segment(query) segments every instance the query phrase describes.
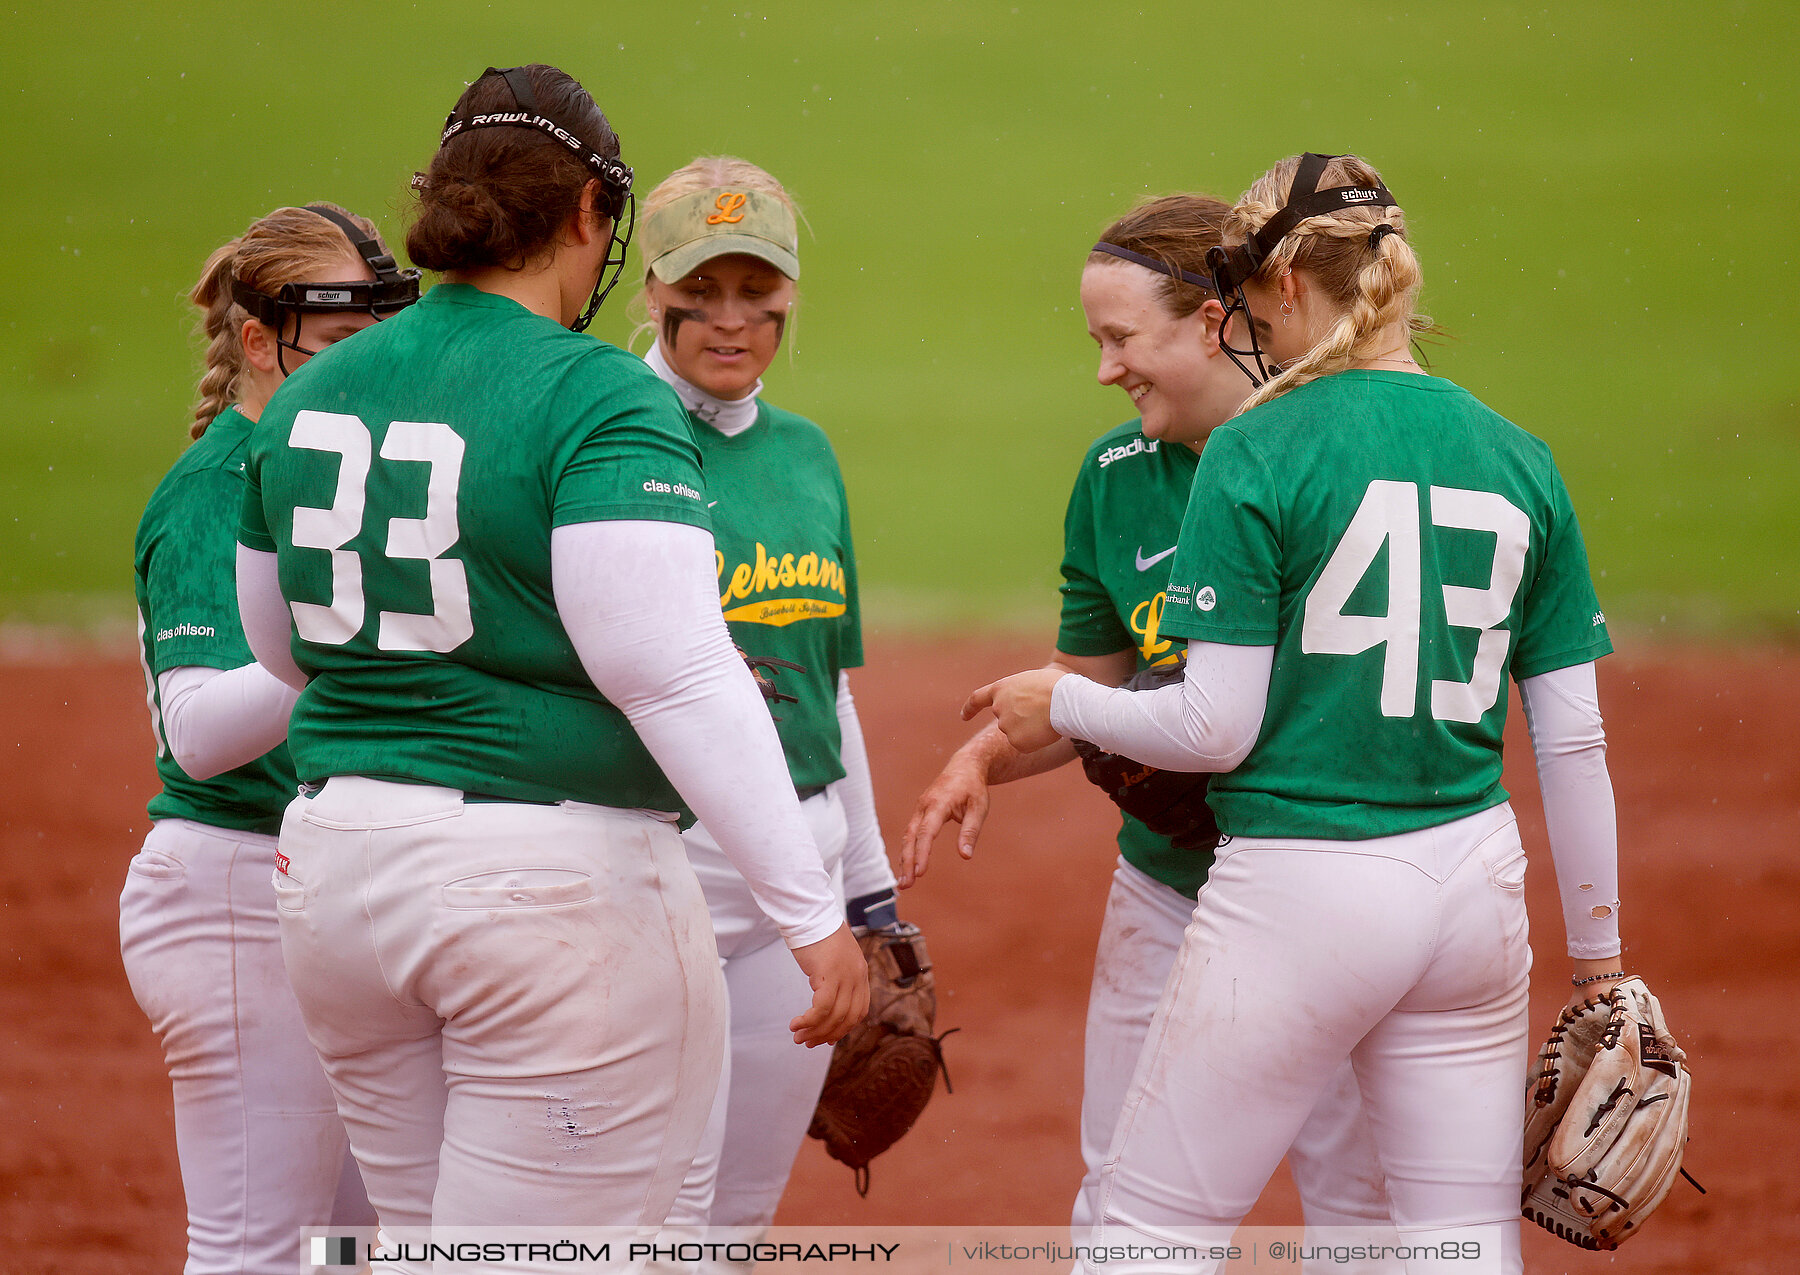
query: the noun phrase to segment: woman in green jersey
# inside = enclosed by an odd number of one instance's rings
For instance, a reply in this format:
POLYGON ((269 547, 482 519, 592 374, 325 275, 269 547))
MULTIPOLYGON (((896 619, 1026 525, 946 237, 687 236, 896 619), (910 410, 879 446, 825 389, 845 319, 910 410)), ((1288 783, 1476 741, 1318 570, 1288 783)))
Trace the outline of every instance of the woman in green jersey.
MULTIPOLYGON (((1105 433, 1089 447, 1077 475, 1065 520, 1061 626, 1050 666, 1115 686, 1146 667, 1179 661, 1186 646, 1161 631, 1168 570, 1205 438, 1236 411, 1247 385, 1220 343, 1225 311, 1206 275, 1206 252, 1218 244, 1231 207, 1205 195, 1173 195, 1149 201, 1108 226, 1088 256, 1081 277, 1082 308, 1100 353, 1098 380, 1126 392, 1142 416, 1105 433)), ((1074 1208, 1074 1225, 1084 1229, 1096 1219, 1101 1167, 1144 1039, 1212 859, 1209 852, 1181 848, 1127 814, 1118 834, 1119 857, 1109 894, 1087 1005, 1080 1144, 1086 1171, 1074 1208)), ((1346 1063, 1326 1087, 1288 1153, 1309 1227, 1387 1227, 1389 1218, 1380 1168, 1353 1075, 1346 1063)), ((901 881, 911 886, 927 869, 932 841, 948 820, 959 822, 958 850, 970 858, 987 812, 989 787, 1061 767, 1076 756, 1069 742, 1021 754, 992 723, 961 747, 920 798, 901 851, 901 881)))
MULTIPOLYGON (((846 670, 863 664, 856 565, 844 484, 831 443, 818 425, 761 399, 761 378, 780 346, 794 303, 798 273, 797 209, 779 181, 757 165, 732 157, 699 158, 667 177, 647 196, 637 238, 645 264, 643 307, 655 339, 646 360, 687 407, 703 462, 715 539, 718 593, 733 639, 746 653, 799 665, 779 674, 778 728, 792 780, 822 861, 848 902, 853 927, 895 924, 894 881, 876 815, 869 764, 846 670)), ((809 993, 743 877, 723 854, 707 823, 697 823, 683 837, 707 899, 726 980, 731 1019, 727 1065, 705 1139, 669 1222, 753 1229, 771 1223, 822 1086, 830 1057, 795 1049, 783 1025, 809 993)))
POLYGON ((331 204, 276 209, 213 253, 191 295, 207 345, 191 444, 153 493, 136 536, 135 589, 160 788, 147 807, 154 826, 131 866, 121 898, 121 948, 131 987, 160 1038, 173 1082, 177 1145, 188 1210, 188 1274, 291 1271, 297 1228, 371 1218, 324 1075, 309 1044, 282 964, 271 875, 276 861, 276 829, 297 784, 284 740, 295 692, 254 662, 239 622, 233 582, 236 520, 249 432, 286 373, 326 347, 418 298, 417 273, 396 270, 372 224, 331 204))
POLYGON ((285 961, 387 1238, 401 1243, 398 1270, 427 1269, 426 1228, 660 1224, 690 1163, 714 1095, 724 1046, 723 989, 703 898, 676 831, 683 801, 713 828, 810 981, 812 998, 786 1025, 802 1044, 835 1041, 867 1008, 867 972, 799 809, 769 714, 719 615, 706 489, 688 420, 674 394, 630 354, 580 334, 620 269, 634 205, 616 134, 585 89, 563 71, 543 64, 486 72, 460 96, 418 190, 408 255, 444 280, 407 313, 314 360, 275 395, 251 439, 238 559, 241 612, 256 657, 301 691, 288 737, 303 791, 284 819, 277 885, 285 961))
POLYGON ((1546 447, 1451 383, 1424 374, 1409 354, 1421 274, 1401 211, 1375 171, 1357 157, 1305 155, 1280 162, 1236 204, 1212 276, 1257 337, 1236 356, 1282 368, 1207 442, 1170 575, 1162 631, 1189 642, 1185 684, 1135 696, 1055 671, 1021 674, 974 693, 966 712, 992 705, 1012 744, 1029 752, 1066 734, 1169 768, 1218 771, 1209 796, 1226 835, 1161 1003, 1102 1173, 1100 1235, 1107 1243, 1158 1235, 1171 1199, 1183 1202, 1187 1226, 1229 1230, 1246 1211, 1329 1077, 1349 1057, 1369 1111, 1402 1241, 1499 1240, 1502 1270, 1517 1272, 1528 967, 1522 845, 1500 778, 1506 677, 1518 681, 1532 735, 1579 996, 1620 977, 1615 820, 1592 662, 1611 650, 1570 500, 1546 447))

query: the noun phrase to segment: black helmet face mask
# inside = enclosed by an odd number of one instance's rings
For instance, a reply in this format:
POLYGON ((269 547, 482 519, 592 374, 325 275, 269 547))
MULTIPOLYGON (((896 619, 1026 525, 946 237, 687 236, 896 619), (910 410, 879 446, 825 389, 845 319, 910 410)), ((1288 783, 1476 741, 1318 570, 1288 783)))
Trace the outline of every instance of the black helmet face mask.
POLYGON ((231 284, 234 301, 277 334, 277 364, 284 378, 290 373, 285 366, 285 350, 308 356, 317 352, 299 344, 302 320, 307 313, 366 313, 378 321, 418 301, 420 273, 417 269, 400 270, 394 258, 351 219, 330 208, 314 204, 305 209, 337 225, 376 278, 372 281, 284 283, 273 296, 260 292, 233 276, 231 284), (286 321, 291 316, 295 322, 291 340, 287 334, 286 321))
POLYGON ((1385 186, 1316 189, 1326 165, 1336 157, 1308 152, 1300 158, 1285 205, 1245 243, 1229 247, 1214 247, 1208 251, 1207 260, 1216 291, 1227 311, 1221 329, 1221 347, 1256 388, 1281 371, 1266 362, 1242 285, 1256 275, 1284 237, 1305 219, 1351 206, 1388 207, 1398 205, 1385 186), (1233 315, 1241 315, 1248 347, 1233 346, 1226 336, 1233 315))
POLYGON ((635 223, 635 197, 632 191, 633 170, 615 157, 602 155, 566 124, 540 110, 525 67, 502 69, 489 67, 477 81, 493 76, 504 78, 519 109, 515 112, 490 112, 460 116, 453 111, 446 119, 440 145, 463 131, 485 127, 522 127, 540 131, 560 142, 576 154, 601 183, 600 196, 594 200, 594 211, 612 222, 611 238, 587 308, 569 327, 578 333, 586 330, 605 299, 621 277, 635 223))

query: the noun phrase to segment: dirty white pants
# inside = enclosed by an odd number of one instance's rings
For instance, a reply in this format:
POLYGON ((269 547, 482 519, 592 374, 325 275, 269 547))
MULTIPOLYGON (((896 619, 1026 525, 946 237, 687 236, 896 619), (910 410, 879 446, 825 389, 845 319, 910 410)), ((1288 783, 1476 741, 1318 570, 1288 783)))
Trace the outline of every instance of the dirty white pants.
MULTIPOLYGON (((1083 1233, 1095 1220, 1101 1170, 1151 1022, 1195 908, 1194 901, 1119 858, 1115 869, 1098 946, 1087 1014, 1080 1141, 1086 1173, 1072 1213, 1076 1233, 1083 1233)), ((1335 1070, 1286 1153, 1301 1199, 1307 1228, 1350 1227, 1391 1231, 1389 1207, 1369 1121, 1348 1059, 1335 1070)), ((1367 1275, 1400 1271, 1397 1263, 1377 1261, 1357 1264, 1337 1262, 1315 1268, 1336 1275, 1367 1275)), ((1329 1238, 1309 1230, 1321 1244, 1329 1238)))
POLYGON ((643 813, 582 804, 465 803, 457 790, 338 776, 289 808, 280 839, 285 860, 275 879, 284 953, 310 1036, 322 1059, 385 1235, 394 1227, 653 1226, 661 1222, 689 1165, 712 1101, 724 1045, 723 990, 704 901, 674 826, 643 813))
POLYGON ((231 830, 183 819, 157 820, 130 866, 120 899, 120 946, 129 983, 161 1043, 172 1084, 177 1149, 188 1214, 187 1275, 288 1275, 296 1266, 301 1227, 374 1223, 325 1076, 309 1043, 282 961, 271 875, 277 849, 275 836, 231 830))
MULTIPOLYGON (((1158 1009, 1102 1172, 1096 1241, 1160 1243, 1187 1227, 1226 1236, 1246 1213, 1346 1057, 1352 1062, 1369 1113, 1400 1239, 1421 1246, 1461 1226, 1500 1224, 1504 1271, 1517 1272, 1529 948, 1524 900, 1524 857, 1510 807, 1503 805, 1446 825, 1360 843, 1236 838, 1221 849, 1158 1009)), ((1155 1266, 1157 1270, 1212 1271, 1214 1263, 1155 1266)), ((1409 1262, 1408 1274, 1459 1267, 1409 1262)))
MULTIPOLYGON (((832 1052, 829 1047, 808 1048, 795 1044, 787 1024, 811 1005, 812 990, 773 923, 762 913, 744 881, 702 823, 693 825, 682 837, 706 898, 726 984, 730 1018, 726 1066, 701 1145, 668 1219, 672 1226, 731 1228, 733 1236, 753 1237, 772 1222, 822 1089, 832 1052)), ((835 889, 842 896, 841 863, 848 835, 845 814, 835 785, 802 801, 801 808, 835 889)))

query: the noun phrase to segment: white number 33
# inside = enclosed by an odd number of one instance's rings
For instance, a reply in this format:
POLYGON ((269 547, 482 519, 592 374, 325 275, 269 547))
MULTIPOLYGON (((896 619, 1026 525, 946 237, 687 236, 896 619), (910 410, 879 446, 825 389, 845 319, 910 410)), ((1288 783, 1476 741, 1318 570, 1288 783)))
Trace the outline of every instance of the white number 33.
MULTIPOLYGON (((449 652, 473 636, 473 627, 466 570, 462 561, 440 557, 459 540, 457 501, 465 443, 446 423, 396 421, 389 426, 380 454, 385 460, 423 462, 429 466, 424 518, 389 518, 386 557, 427 562, 432 613, 380 611, 376 643, 381 650, 449 652)), ((304 640, 322 645, 345 645, 363 628, 366 616, 362 561, 357 552, 343 548, 362 528, 367 496, 366 486, 372 460, 372 437, 365 423, 355 415, 306 410, 297 413, 289 438, 291 447, 337 453, 341 458, 333 501, 328 508, 297 506, 293 514, 292 545, 331 553, 332 591, 329 604, 290 602, 296 630, 304 640)))
MULTIPOLYGON (((1412 717, 1416 710, 1419 675, 1422 594, 1420 505, 1416 483, 1381 480, 1371 482, 1353 519, 1305 600, 1301 647, 1308 654, 1355 655, 1385 642, 1380 708, 1384 717, 1412 717), (1388 548, 1388 604, 1385 616, 1345 615, 1344 608, 1385 544, 1388 548)), ((1496 627, 1506 621, 1522 577, 1530 534, 1529 517, 1504 497, 1491 492, 1434 486, 1429 489, 1432 526, 1493 532, 1497 540, 1488 587, 1441 586, 1447 625, 1480 631, 1470 680, 1432 680, 1430 713, 1435 720, 1474 723, 1497 703, 1511 632, 1496 627)))

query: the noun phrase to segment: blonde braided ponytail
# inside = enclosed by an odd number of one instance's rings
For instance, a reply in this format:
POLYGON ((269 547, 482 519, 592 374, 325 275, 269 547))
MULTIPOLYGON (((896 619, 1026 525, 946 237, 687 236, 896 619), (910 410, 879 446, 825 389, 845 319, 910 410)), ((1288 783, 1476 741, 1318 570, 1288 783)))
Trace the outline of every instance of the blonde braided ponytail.
POLYGON ((190 294, 190 301, 202 311, 195 331, 206 343, 203 358, 204 369, 198 387, 199 398, 189 432, 192 439, 200 438, 212 422, 236 397, 237 380, 243 369, 244 355, 240 335, 242 321, 249 316, 233 302, 230 281, 241 238, 235 238, 210 254, 198 283, 190 294))
MULTIPOLYGON (((1354 205, 1301 220, 1276 246, 1252 280, 1272 289, 1290 269, 1305 268, 1338 316, 1314 346, 1250 395, 1239 410, 1247 410, 1307 383, 1376 356, 1385 333, 1397 323, 1416 335, 1437 331, 1432 319, 1415 311, 1423 275, 1416 255, 1405 237, 1405 214, 1396 206, 1354 205)), ((1232 211, 1225 233, 1227 243, 1245 242, 1285 207, 1301 157, 1289 157, 1276 165, 1253 185, 1232 211)), ((1334 156, 1319 178, 1319 186, 1379 187, 1381 176, 1357 156, 1334 156)))

